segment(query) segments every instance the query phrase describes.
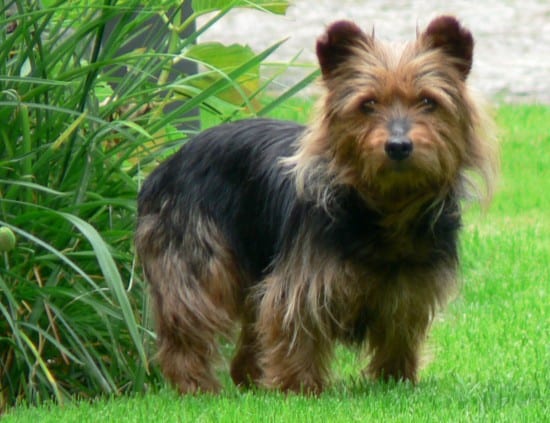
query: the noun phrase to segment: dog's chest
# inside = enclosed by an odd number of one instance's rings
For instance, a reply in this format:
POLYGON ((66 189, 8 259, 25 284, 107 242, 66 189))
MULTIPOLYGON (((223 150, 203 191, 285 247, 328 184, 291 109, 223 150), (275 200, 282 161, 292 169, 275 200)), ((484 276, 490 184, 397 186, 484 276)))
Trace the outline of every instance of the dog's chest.
POLYGON ((461 225, 461 221, 458 207, 455 202, 448 202, 439 212, 420 214, 409 221, 388 225, 386 219, 378 213, 367 208, 357 201, 348 200, 340 210, 334 215, 321 233, 322 243, 344 260, 352 261, 355 265, 373 269, 388 267, 396 268, 402 265, 432 263, 443 258, 457 258, 457 236, 461 225))
POLYGON ((350 219, 334 222, 330 229, 325 232, 325 244, 336 251, 335 252, 341 259, 351 261, 358 267, 364 267, 368 269, 390 266, 395 267, 408 262, 413 263, 426 262, 432 260, 440 242, 436 234, 426 228, 412 228, 396 232, 387 229, 379 225, 376 219, 366 216, 366 220, 350 219))

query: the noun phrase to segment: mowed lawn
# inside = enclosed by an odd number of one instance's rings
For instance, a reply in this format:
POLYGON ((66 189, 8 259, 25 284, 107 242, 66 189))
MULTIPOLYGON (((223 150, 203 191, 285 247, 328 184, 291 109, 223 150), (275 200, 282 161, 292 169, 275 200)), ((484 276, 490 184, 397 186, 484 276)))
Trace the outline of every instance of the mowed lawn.
MULTIPOLYGON (((357 375, 363 363, 347 350, 339 349, 335 365, 335 380, 331 388, 319 397, 307 397, 259 391, 238 392, 231 384, 226 373, 222 373, 227 389, 219 396, 180 397, 168 388, 134 397, 120 397, 70 403, 61 407, 50 403, 38 408, 19 407, 8 411, 1 422, 171 422, 188 421, 211 422, 443 422, 550 422, 550 297, 550 108, 541 106, 502 106, 497 115, 502 148, 502 176, 495 200, 485 217, 474 207, 467 211, 461 246, 463 287, 460 295, 436 323, 429 342, 430 363, 421 373, 421 382, 415 387, 405 384, 383 384, 358 379, 357 375)), ((296 119, 308 115, 309 103, 294 101, 277 111, 277 117, 296 119)))

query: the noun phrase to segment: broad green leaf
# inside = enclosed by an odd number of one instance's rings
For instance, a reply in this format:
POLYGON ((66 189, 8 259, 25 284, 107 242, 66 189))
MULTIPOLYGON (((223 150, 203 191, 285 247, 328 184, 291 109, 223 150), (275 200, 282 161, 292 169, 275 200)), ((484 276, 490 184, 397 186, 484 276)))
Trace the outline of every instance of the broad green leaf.
POLYGON ((156 121, 151 125, 152 131, 157 130, 167 124, 178 115, 180 115, 199 106, 205 101, 215 96, 229 86, 235 85, 235 80, 241 75, 245 74, 249 69, 253 68, 263 61, 279 47, 284 41, 280 41, 261 52, 256 56, 228 74, 226 79, 220 79, 201 92, 197 95, 191 98, 187 102, 183 103, 182 107, 165 114, 163 118, 156 121))
MULTIPOLYGON (((205 89, 221 79, 227 79, 227 75, 243 64, 253 59, 256 55, 250 47, 235 44, 228 46, 218 43, 207 43, 199 44, 190 48, 186 53, 186 57, 195 61, 207 67, 208 71, 193 79, 191 85, 201 89, 205 89)), ((258 89, 260 76, 260 62, 251 67, 237 77, 233 86, 218 93, 218 97, 228 102, 238 105, 243 104, 243 97, 245 98, 258 89)))
POLYGON ((285 14, 289 4, 289 0, 236 0, 232 1, 228 0, 193 0, 192 6, 195 13, 203 13, 216 11, 225 9, 229 7, 240 7, 253 8, 268 11, 277 14, 285 14))

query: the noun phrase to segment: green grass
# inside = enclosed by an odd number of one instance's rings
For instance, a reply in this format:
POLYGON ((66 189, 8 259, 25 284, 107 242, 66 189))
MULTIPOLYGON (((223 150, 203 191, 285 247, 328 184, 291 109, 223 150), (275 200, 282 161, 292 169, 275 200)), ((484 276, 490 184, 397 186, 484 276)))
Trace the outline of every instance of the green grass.
MULTIPOLYGON (((499 191, 487 216, 480 216, 475 208, 467 212, 462 239, 462 276, 464 283, 461 295, 435 325, 430 342, 433 360, 421 374, 422 380, 416 388, 403 384, 385 384, 359 381, 353 377, 361 366, 348 351, 340 349, 335 367, 336 379, 332 387, 317 399, 264 392, 238 392, 225 377, 227 389, 221 396, 180 397, 168 389, 137 396, 108 398, 91 402, 74 402, 62 407, 51 404, 36 408, 21 407, 9 410, 2 422, 117 421, 171 421, 240 422, 244 421, 325 422, 375 421, 410 422, 424 421, 537 422, 550 421, 550 341, 549 337, 550 227, 550 108, 541 106, 504 106, 499 109, 497 120, 501 129, 503 170, 499 191)), ((278 109, 276 117, 303 120, 310 108, 310 103, 296 100, 278 109)))

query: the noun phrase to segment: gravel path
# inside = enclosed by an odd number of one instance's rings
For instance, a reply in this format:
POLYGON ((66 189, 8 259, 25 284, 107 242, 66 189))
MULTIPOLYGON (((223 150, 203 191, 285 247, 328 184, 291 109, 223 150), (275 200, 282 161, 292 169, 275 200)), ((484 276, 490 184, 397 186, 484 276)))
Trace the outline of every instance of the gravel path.
MULTIPOLYGON (((488 96, 499 101, 550 103, 550 0, 480 0, 474 1, 422 0, 418 1, 406 0, 383 1, 379 0, 295 0, 285 16, 274 16, 252 10, 235 10, 211 28, 201 41, 212 40, 247 44, 258 51, 285 37, 289 37, 286 43, 272 56, 273 60, 288 60, 301 51, 300 62, 315 62, 314 47, 316 38, 332 20, 344 18, 354 20, 368 31, 375 27, 376 36, 389 41, 411 40, 415 35, 417 26, 422 30, 433 17, 443 13, 456 15, 473 33, 476 43, 475 55, 471 81, 474 87, 488 96)), ((298 73, 291 74, 291 78, 299 78, 298 73)))

